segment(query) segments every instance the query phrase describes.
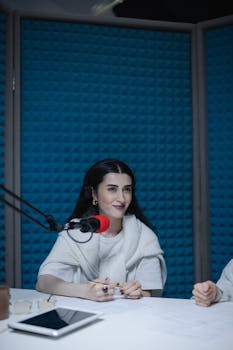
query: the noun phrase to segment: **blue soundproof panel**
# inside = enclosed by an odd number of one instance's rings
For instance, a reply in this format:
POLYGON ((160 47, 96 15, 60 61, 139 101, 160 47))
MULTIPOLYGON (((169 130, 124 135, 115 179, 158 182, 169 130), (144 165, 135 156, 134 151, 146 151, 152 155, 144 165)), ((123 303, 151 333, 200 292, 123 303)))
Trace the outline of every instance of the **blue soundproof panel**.
MULTIPOLYGON (((192 222, 192 126, 190 80, 190 35, 186 33, 158 31, 80 23, 22 19, 21 24, 22 105, 21 152, 21 180, 22 196, 44 212, 52 214, 58 223, 64 223, 72 211, 80 189, 84 173, 93 162, 108 157, 116 157, 128 163, 135 173, 137 182, 137 197, 145 213, 159 237, 161 245, 164 251, 168 269, 168 278, 165 292, 166 296, 181 297, 190 296, 193 282, 192 222)), ((57 235, 56 232, 49 233, 24 218, 22 224, 22 271, 23 287, 34 287, 39 266, 48 253, 57 235)))
MULTIPOLYGON (((4 121, 5 109, 4 105, 5 89, 5 74, 6 38, 6 15, 0 12, 0 179, 0 183, 3 184, 4 178, 4 121)), ((6 280, 5 271, 5 243, 4 220, 4 208, 3 202, 0 201, 0 284, 4 284, 6 280)), ((1 197, 5 194, 1 192, 1 197)))
POLYGON ((211 258, 212 274, 211 278, 215 281, 219 278, 222 270, 229 260, 233 258, 233 137, 232 139, 233 131, 233 24, 207 31, 206 36, 207 64, 207 80, 208 102, 208 139, 209 157, 210 189, 210 216, 211 250, 211 258))

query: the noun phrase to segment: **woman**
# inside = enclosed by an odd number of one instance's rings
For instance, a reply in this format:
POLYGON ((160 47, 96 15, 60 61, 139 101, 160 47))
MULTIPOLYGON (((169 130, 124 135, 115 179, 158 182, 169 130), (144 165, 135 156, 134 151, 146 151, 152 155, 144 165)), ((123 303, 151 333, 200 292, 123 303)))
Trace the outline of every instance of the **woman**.
POLYGON ((108 218, 110 222, 109 228, 100 234, 93 234, 90 239, 83 241, 84 234, 78 229, 66 229, 61 232, 50 253, 41 266, 38 275, 36 290, 47 293, 82 298, 99 301, 108 301, 114 298, 115 291, 120 290, 121 294, 128 298, 137 299, 143 296, 161 295, 166 279, 166 266, 157 236, 148 226, 144 217, 137 203, 135 192, 135 178, 130 168, 121 161, 113 159, 106 159, 96 163, 87 171, 80 194, 73 212, 69 219, 71 222, 94 215, 102 215, 108 218))

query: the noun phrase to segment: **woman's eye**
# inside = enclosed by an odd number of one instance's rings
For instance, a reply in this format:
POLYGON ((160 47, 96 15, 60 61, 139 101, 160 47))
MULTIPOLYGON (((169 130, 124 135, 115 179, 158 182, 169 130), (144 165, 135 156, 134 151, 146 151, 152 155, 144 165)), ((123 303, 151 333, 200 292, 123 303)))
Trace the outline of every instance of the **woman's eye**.
POLYGON ((117 189, 114 187, 110 187, 109 186, 108 191, 115 192, 117 189))
POLYGON ((130 187, 128 187, 123 190, 126 192, 131 193, 132 192, 132 188, 130 187))

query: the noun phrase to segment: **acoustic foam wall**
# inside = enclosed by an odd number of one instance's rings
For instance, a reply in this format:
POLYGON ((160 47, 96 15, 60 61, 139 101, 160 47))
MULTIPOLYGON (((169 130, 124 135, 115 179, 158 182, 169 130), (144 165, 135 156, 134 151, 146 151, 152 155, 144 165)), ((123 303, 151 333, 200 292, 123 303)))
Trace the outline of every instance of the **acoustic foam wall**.
POLYGON ((216 281, 220 276, 221 271, 228 261, 233 258, 233 136, 233 43, 233 25, 226 26, 210 30, 206 34, 207 66, 208 106, 208 137, 209 159, 210 187, 210 218, 212 279, 216 281))
MULTIPOLYGON (((168 267, 168 277, 165 296, 181 297, 190 296, 193 281, 192 232, 192 127, 190 79, 190 35, 186 33, 158 31, 69 22, 63 22, 21 19, 21 66, 22 70, 21 123, 21 180, 22 196, 43 211, 52 214, 58 223, 64 223, 72 211, 81 186, 84 173, 93 162, 106 157, 117 157, 128 163, 135 173, 137 182, 137 195, 142 208, 158 234, 168 267)), ((56 233, 49 233, 23 218, 22 223, 22 271, 23 287, 34 287, 39 266, 48 253, 56 237, 56 233)))
MULTIPOLYGON (((5 25, 6 17, 4 13, 0 13, 0 183, 3 184, 4 174, 4 117, 5 109, 4 105, 5 87, 5 58, 6 54, 5 52, 6 48, 6 44, 5 39, 6 32, 5 25)), ((5 245, 4 224, 4 213, 3 209, 4 205, 0 200, 0 284, 4 284, 6 276, 5 275, 5 245)), ((1 191, 1 196, 5 195, 1 191)))

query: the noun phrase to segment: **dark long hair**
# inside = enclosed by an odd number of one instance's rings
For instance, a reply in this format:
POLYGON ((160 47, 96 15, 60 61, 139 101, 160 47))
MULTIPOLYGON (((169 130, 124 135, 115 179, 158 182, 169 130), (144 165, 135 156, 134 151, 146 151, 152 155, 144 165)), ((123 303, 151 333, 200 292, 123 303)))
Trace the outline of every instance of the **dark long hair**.
POLYGON ((80 193, 74 209, 71 215, 68 220, 69 221, 74 218, 79 218, 86 217, 99 214, 98 206, 94 206, 92 203, 92 189, 97 191, 99 185, 103 180, 105 175, 109 173, 121 173, 129 175, 132 181, 132 200, 127 210, 126 214, 133 214, 139 219, 147 225, 148 225, 148 221, 142 212, 138 204, 135 193, 135 178, 133 173, 131 169, 123 162, 119 160, 115 159, 105 159, 95 163, 86 173, 80 193))

